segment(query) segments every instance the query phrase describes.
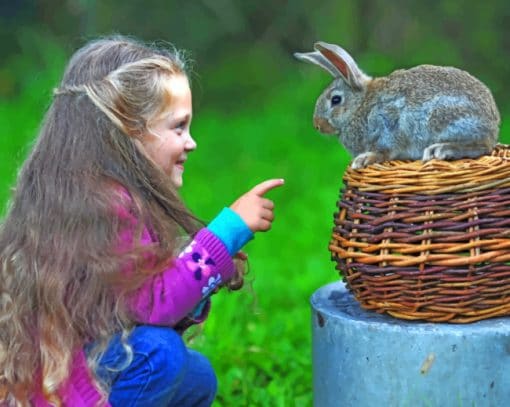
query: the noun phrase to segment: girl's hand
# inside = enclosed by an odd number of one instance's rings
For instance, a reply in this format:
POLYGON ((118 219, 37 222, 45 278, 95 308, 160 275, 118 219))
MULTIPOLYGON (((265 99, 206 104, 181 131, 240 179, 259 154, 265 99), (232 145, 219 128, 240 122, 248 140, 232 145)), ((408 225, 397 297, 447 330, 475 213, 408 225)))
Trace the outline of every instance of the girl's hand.
POLYGON ((234 211, 240 216, 253 233, 270 230, 274 216, 273 210, 274 208, 274 203, 270 200, 264 197, 267 192, 284 184, 284 179, 269 179, 257 185, 249 191, 236 200, 230 207, 234 211))

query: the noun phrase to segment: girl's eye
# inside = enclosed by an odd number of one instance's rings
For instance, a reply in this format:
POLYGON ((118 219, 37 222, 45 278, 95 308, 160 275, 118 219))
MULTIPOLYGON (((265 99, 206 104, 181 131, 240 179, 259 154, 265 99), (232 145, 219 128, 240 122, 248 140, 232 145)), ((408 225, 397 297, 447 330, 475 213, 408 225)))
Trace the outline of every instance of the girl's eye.
POLYGON ((185 128, 187 124, 187 122, 185 121, 181 121, 183 122, 179 122, 175 127, 176 129, 181 130, 185 128))
POLYGON ((340 104, 342 101, 342 97, 339 95, 334 95, 333 97, 332 95, 331 102, 332 106, 334 106, 340 104))

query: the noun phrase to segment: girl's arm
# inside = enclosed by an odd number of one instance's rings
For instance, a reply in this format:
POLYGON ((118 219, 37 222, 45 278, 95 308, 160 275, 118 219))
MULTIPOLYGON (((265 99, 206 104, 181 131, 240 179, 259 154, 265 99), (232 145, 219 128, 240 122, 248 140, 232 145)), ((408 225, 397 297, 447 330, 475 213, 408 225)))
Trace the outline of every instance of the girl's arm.
MULTIPOLYGON (((140 288, 126 294, 126 304, 129 311, 136 321, 140 323, 174 326, 186 316, 188 326, 192 323, 201 322, 206 318, 210 307, 209 294, 220 284, 231 278, 234 268, 232 260, 228 250, 224 243, 210 231, 204 228, 197 233, 195 237, 181 253, 169 262, 168 266, 158 273, 148 276, 140 288)), ((122 253, 129 253, 134 247, 147 246, 144 263, 150 265, 151 255, 151 246, 158 245, 157 239, 150 233, 147 225, 143 225, 141 235, 135 240, 136 231, 139 226, 139 220, 131 210, 133 203, 131 195, 122 187, 118 187, 114 208, 115 214, 119 217, 121 228, 119 237, 118 250, 122 253)), ((128 278, 134 270, 135 266, 133 261, 128 261, 123 267, 122 272, 128 278)), ((227 222, 219 222, 220 226, 225 226, 227 222)), ((223 231, 228 228, 223 227, 223 231)))
MULTIPOLYGON (((171 262, 170 266, 157 274, 150 276, 140 288, 128 296, 128 306, 131 312, 139 322, 152 324, 173 326, 190 314, 203 299, 208 297, 216 287, 231 278, 234 268, 232 260, 224 243, 207 228, 203 228, 196 235, 189 245, 171 262)), ((146 228, 143 232, 141 241, 142 245, 154 243, 151 238, 149 232, 146 228)), ((200 315, 196 316, 197 320, 203 320, 208 313, 209 303, 204 303, 200 315)))
MULTIPOLYGON (((127 298, 128 307, 137 320, 142 323, 174 326, 185 317, 193 322, 199 322, 207 316, 210 304, 208 299, 214 289, 231 278, 234 271, 232 256, 253 237, 253 233, 268 230, 273 220, 273 202, 263 197, 267 191, 283 184, 283 180, 268 180, 258 185, 242 196, 229 208, 225 208, 211 223, 208 227, 200 230, 189 245, 160 273, 150 276, 144 284, 127 298)), ((140 243, 146 245, 155 243, 148 229, 144 227, 140 243)), ((122 246, 132 244, 133 232, 126 231, 121 237, 122 246)), ((136 225, 136 219, 130 214, 125 212, 118 215, 132 217, 130 224, 136 225)))

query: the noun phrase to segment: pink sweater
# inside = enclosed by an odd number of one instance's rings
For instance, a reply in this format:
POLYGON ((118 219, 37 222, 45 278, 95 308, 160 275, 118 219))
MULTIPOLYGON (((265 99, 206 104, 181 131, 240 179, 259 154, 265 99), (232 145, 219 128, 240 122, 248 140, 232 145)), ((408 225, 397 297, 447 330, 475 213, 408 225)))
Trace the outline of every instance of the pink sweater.
MULTIPOLYGON (((207 317, 209 306, 196 318, 192 314, 196 306, 214 290, 219 284, 230 279, 234 269, 232 260, 223 242, 206 228, 202 228, 191 242, 179 255, 168 268, 156 275, 151 276, 129 299, 128 305, 138 322, 143 323, 173 327, 182 320, 188 320, 187 324, 201 322, 207 317)), ((99 393, 92 383, 92 377, 86 363, 86 359, 83 350, 78 350, 74 359, 72 370, 68 380, 58 392, 63 401, 65 406, 80 407, 86 407, 95 406, 101 398, 99 393)), ((131 247, 133 242, 133 231, 128 230, 121 234, 121 245, 125 248, 131 247)), ((155 242, 146 226, 142 232, 141 244, 150 244, 155 242)), ((36 407, 48 407, 49 405, 41 394, 36 394, 32 400, 36 407)), ((120 218, 132 216, 121 210, 120 218)), ((110 406, 107 402, 103 406, 110 406)), ((133 223, 137 222, 133 217, 133 223)))

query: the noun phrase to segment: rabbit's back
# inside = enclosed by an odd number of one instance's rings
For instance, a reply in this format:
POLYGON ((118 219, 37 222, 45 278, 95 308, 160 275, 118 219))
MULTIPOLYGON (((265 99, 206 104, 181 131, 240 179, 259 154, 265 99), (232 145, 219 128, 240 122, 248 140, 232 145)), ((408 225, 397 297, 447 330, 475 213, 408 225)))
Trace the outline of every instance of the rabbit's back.
POLYGON ((440 106, 445 102, 450 105, 469 103, 472 108, 486 115, 488 119, 499 120, 499 114, 495 102, 489 89, 479 80, 465 71, 456 68, 430 65, 421 65, 413 68, 396 70, 386 77, 384 93, 379 91, 379 95, 396 95, 403 96, 409 106, 430 108, 434 106, 440 106))
MULTIPOLYGON (((497 107, 491 93, 483 83, 466 72, 455 68, 425 65, 406 70, 398 70, 383 78, 376 78, 368 88, 365 102, 357 113, 366 117, 367 130, 361 132, 366 134, 366 144, 371 145, 377 150, 389 150, 391 158, 400 159, 421 159, 424 150, 431 144, 449 142, 482 142, 487 144, 489 149, 496 144, 500 119, 497 107)), ((356 146, 357 154, 362 152, 363 146, 356 146)))

